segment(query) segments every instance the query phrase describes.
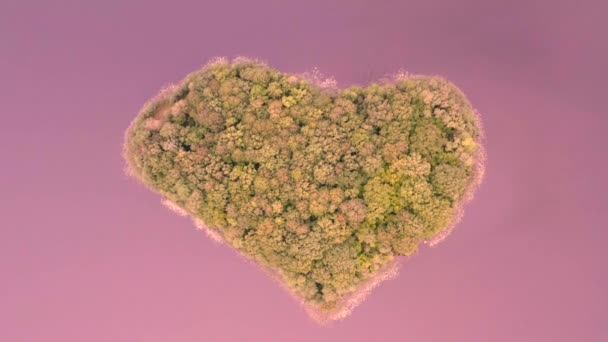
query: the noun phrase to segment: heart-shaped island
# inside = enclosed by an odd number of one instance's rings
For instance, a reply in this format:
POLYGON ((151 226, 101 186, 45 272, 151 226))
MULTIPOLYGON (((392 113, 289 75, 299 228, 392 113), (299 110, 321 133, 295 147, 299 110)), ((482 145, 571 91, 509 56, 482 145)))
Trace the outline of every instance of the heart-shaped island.
POLYGON ((446 236, 462 215, 462 207, 482 180, 485 156, 481 123, 478 115, 460 90, 441 77, 400 75, 365 87, 354 86, 344 89, 323 85, 307 77, 285 74, 253 59, 239 58, 229 61, 219 58, 186 76, 179 85, 166 89, 145 105, 126 131, 124 155, 129 173, 192 218, 208 232, 260 265, 289 289, 317 319, 343 318, 370 288, 395 270, 396 257, 411 255, 422 242, 433 243, 446 236))

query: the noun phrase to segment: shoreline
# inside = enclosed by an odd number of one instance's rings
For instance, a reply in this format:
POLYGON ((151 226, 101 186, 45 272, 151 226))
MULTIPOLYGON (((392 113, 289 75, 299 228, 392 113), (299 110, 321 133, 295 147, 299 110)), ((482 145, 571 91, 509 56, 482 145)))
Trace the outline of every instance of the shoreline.
MULTIPOLYGON (((208 227, 204 222, 164 196, 161 192, 154 189, 143 181, 127 156, 126 143, 123 147, 123 155, 128 162, 124 170, 126 175, 136 179, 147 188, 162 196, 161 201, 162 205, 181 216, 190 218, 197 229, 203 231, 211 240, 231 248, 238 256, 255 265, 274 280, 294 299, 302 306, 310 317, 322 326, 345 318, 370 295, 372 291, 383 282, 397 277, 403 260, 408 259, 413 255, 403 256, 396 256, 390 261, 374 272, 372 276, 357 286, 354 290, 343 297, 338 301, 335 309, 327 312, 321 310, 316 306, 301 299, 289 288, 283 280, 278 269, 273 269, 258 263, 252 258, 242 253, 223 240, 222 233, 208 227)), ((480 114, 474 108, 475 124, 479 130, 479 135, 476 141, 478 150, 474 154, 470 182, 460 199, 456 202, 450 223, 436 235, 429 239, 421 241, 418 246, 423 244, 433 247, 447 238, 452 232, 464 216, 464 208, 473 198, 475 192, 481 184, 484 178, 487 157, 485 146, 485 134, 480 114)), ((144 104, 138 114, 131 122, 125 133, 125 142, 142 114, 150 110, 151 106, 172 96, 175 91, 181 86, 177 84, 169 84, 164 86, 158 94, 144 104)), ((326 78, 319 73, 318 69, 314 68, 312 72, 307 72, 291 75, 294 81, 298 78, 306 79, 319 88, 329 91, 339 91, 334 78, 326 78)), ((394 81, 399 79, 425 76, 406 73, 400 71, 391 77, 384 79, 384 81, 394 81)), ((231 62, 252 61, 266 65, 262 60, 243 57, 237 57, 231 62)), ((209 61, 204 67, 217 63, 231 63, 225 58, 218 57, 209 61)), ((178 84, 183 84, 183 80, 178 84)))

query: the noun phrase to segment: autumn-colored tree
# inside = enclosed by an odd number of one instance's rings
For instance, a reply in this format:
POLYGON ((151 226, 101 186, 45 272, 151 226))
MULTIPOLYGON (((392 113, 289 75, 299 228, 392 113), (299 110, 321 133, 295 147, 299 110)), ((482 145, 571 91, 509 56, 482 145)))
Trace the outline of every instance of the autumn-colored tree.
POLYGON ((413 254, 421 241, 437 234, 447 227, 459 200, 472 180, 474 157, 479 147, 480 128, 470 104, 453 85, 439 77, 409 77, 363 87, 354 86, 340 91, 322 88, 304 78, 286 75, 257 61, 241 59, 234 61, 218 60, 189 75, 169 95, 158 97, 143 108, 126 133, 125 154, 130 171, 147 185, 213 229, 229 244, 261 264, 278 271, 292 290, 308 302, 328 311, 334 310, 342 298, 373 276, 374 272, 397 256, 413 254))

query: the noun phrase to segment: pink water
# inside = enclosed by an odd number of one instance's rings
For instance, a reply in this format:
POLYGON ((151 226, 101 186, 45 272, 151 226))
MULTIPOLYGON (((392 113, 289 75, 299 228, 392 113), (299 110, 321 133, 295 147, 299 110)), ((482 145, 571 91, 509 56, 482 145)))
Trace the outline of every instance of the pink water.
POLYGON ((147 341, 536 341, 607 341, 608 225, 603 212, 607 197, 605 135, 608 122, 605 102, 608 50, 604 36, 607 5, 602 1, 318 1, 224 1, 220 2, 52 1, 5 0, 0 3, 0 152, 0 341, 147 341), (160 198, 124 175, 121 154, 123 132, 142 105, 166 83, 175 82, 213 57, 255 56, 286 72, 310 72, 314 67, 337 80, 339 86, 364 84, 402 69, 414 73, 443 75, 460 87, 482 115, 486 136, 487 161, 484 181, 452 235, 433 248, 426 247, 404 263, 397 278, 382 283, 346 320, 321 328, 280 286, 254 266, 195 228, 190 219, 178 216, 160 204, 160 198))

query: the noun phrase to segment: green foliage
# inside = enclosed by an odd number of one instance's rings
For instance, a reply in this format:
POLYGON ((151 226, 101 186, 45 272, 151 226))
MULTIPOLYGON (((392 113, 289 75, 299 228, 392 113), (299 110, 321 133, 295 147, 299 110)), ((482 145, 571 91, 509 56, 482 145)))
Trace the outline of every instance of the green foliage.
POLYGON ((333 310, 339 301, 396 256, 413 254, 422 240, 434 236, 447 227, 458 201, 471 181, 472 159, 478 148, 479 132, 471 106, 457 88, 439 77, 418 77, 396 80, 391 83, 373 84, 366 88, 354 86, 338 92, 322 90, 310 81, 281 73, 263 64, 247 60, 232 62, 218 61, 188 75, 171 96, 159 97, 141 111, 126 134, 125 154, 130 170, 146 184, 219 232, 225 241, 259 263, 277 270, 296 294, 325 310, 333 310))

